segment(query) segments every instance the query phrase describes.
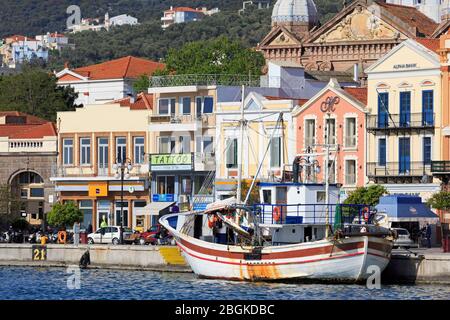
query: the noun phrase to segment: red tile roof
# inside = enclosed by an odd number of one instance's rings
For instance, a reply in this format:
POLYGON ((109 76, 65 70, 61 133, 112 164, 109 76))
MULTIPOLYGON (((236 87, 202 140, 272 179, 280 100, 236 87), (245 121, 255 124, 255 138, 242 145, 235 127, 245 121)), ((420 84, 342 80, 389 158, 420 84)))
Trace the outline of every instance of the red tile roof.
POLYGON ((189 7, 172 7, 174 8, 164 11, 167 12, 200 12, 201 14, 202 10, 198 9, 196 9, 189 7))
POLYGON ((129 97, 113 101, 113 103, 118 103, 123 107, 130 107, 130 110, 152 110, 153 108, 153 96, 152 94, 140 93, 135 100, 135 102, 131 104, 131 97, 129 97))
POLYGON ((13 42, 19 41, 23 41, 27 40, 28 41, 35 41, 36 39, 32 37, 28 37, 21 35, 13 35, 5 38, 7 39, 5 40, 15 41, 13 42))
POLYGON ((428 49, 434 52, 437 52, 440 48, 440 39, 436 39, 420 38, 416 38, 415 41, 426 47, 428 49))
POLYGON ((368 102, 367 96, 368 92, 367 88, 346 87, 345 87, 344 90, 346 92, 352 96, 357 100, 362 103, 362 104, 367 105, 367 100, 368 102))
POLYGON ((117 59, 94 65, 73 69, 72 71, 83 76, 87 77, 91 80, 121 79, 128 78, 135 79, 142 75, 150 75, 157 70, 162 70, 165 66, 165 64, 156 62, 150 60, 129 56, 117 59))
POLYGON ((386 2, 376 1, 376 3, 382 7, 390 13, 411 27, 416 28, 418 32, 417 36, 431 36, 438 26, 436 22, 421 12, 417 8, 401 5, 384 3, 386 2))
POLYGON ((25 118, 25 123, 14 123, 0 124, 0 137, 8 137, 12 139, 35 139, 42 138, 45 136, 57 136, 55 125, 53 123, 40 118, 19 112, 15 111, 8 111, 4 112, 0 112, 0 117, 21 117, 25 118))
POLYGON ((284 97, 270 96, 264 96, 266 99, 271 100, 294 100, 296 104, 301 105, 302 105, 309 101, 308 99, 300 98, 288 98, 284 97))

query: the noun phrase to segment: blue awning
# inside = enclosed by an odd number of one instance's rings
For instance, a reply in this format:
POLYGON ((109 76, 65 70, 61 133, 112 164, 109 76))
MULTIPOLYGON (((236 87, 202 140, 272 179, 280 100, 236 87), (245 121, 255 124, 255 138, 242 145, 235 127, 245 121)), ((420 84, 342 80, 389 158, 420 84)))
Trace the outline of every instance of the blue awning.
POLYGON ((406 195, 388 195, 380 198, 380 202, 376 207, 379 213, 383 212, 387 214, 390 221, 397 222, 427 222, 434 223, 439 220, 439 217, 431 211, 427 205, 423 203, 421 197, 406 195))

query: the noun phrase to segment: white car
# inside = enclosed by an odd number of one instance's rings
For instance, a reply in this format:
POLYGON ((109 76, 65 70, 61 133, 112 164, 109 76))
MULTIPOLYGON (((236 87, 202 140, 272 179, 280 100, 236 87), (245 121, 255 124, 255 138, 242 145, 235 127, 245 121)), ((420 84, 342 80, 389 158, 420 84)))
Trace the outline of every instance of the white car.
POLYGON ((410 234, 407 229, 401 228, 393 228, 391 229, 397 232, 398 238, 394 241, 393 246, 395 247, 408 249, 412 247, 417 247, 417 243, 416 245, 412 239, 411 240, 410 234))
MULTIPOLYGON (((107 226, 109 227, 100 228, 94 233, 88 234, 88 244, 94 244, 100 243, 98 244, 111 243, 115 245, 120 244, 120 226, 107 226)), ((123 230, 123 237, 124 241, 130 237, 134 233, 131 229, 124 227, 123 230)))

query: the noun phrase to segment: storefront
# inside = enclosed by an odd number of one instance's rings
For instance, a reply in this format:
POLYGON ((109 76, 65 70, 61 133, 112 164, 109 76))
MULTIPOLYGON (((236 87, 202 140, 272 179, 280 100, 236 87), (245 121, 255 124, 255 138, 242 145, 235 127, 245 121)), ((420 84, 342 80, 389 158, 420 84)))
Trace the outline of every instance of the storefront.
POLYGON ((81 224, 82 229, 87 229, 91 223, 93 229, 97 229, 104 219, 110 225, 122 225, 135 228, 146 223, 137 218, 135 213, 146 206, 149 202, 148 187, 148 182, 143 179, 137 178, 124 181, 123 188, 123 201, 122 198, 122 188, 120 180, 73 181, 75 180, 56 181, 56 190, 60 195, 59 201, 65 202, 70 201, 76 202, 78 206, 83 213, 83 220, 81 224))
POLYGON ((194 207, 198 207, 202 204, 212 202, 214 176, 211 172, 205 171, 195 171, 194 154, 155 154, 150 156, 151 186, 151 191, 152 203, 176 203, 181 211, 187 211, 194 207))

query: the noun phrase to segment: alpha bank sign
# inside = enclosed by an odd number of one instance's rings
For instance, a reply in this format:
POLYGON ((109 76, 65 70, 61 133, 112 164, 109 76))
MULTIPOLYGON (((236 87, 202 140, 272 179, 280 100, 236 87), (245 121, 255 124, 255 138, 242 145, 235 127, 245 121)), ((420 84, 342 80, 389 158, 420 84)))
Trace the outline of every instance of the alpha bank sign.
POLYGON ((403 70, 412 69, 416 69, 418 68, 418 64, 416 63, 409 63, 405 64, 395 64, 393 67, 394 70, 403 70))
POLYGON ((163 171, 189 171, 193 170, 193 154, 154 154, 150 156, 150 171, 154 172, 163 171))

